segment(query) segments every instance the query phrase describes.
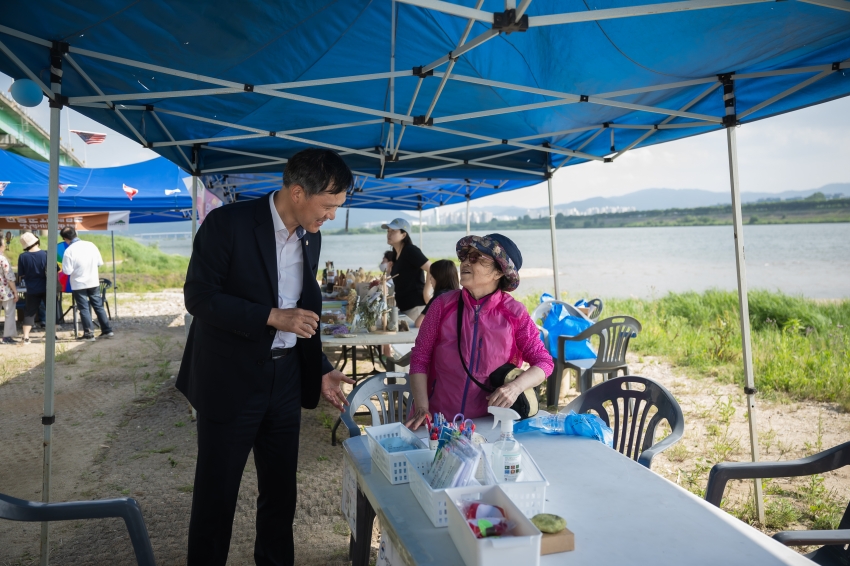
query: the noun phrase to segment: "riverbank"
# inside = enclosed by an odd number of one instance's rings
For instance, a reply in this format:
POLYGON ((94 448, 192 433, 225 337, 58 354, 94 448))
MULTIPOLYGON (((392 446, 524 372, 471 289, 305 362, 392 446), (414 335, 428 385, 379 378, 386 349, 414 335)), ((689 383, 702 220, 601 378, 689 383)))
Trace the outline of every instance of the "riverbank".
MULTIPOLYGON (((732 205, 683 209, 670 209, 569 216, 560 213, 556 214, 556 229, 623 228, 708 226, 732 225, 732 205)), ((742 206, 742 221, 749 225, 843 223, 850 222, 850 198, 826 199, 820 194, 804 200, 750 203, 742 206)), ((527 216, 513 220, 494 220, 484 223, 471 223, 471 231, 527 230, 549 229, 550 221, 548 217, 532 218, 527 216)), ((426 225, 422 226, 424 232, 465 231, 465 224, 445 225, 426 225)), ((383 233, 383 229, 377 228, 353 228, 348 231, 340 230, 326 233, 335 235, 383 233)))

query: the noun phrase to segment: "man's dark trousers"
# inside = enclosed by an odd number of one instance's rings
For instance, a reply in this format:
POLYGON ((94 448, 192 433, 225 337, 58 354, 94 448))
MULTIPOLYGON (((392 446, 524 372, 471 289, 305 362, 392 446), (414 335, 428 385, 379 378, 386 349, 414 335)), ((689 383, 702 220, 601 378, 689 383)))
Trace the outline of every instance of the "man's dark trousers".
POLYGON ((257 565, 290 565, 294 563, 294 549, 292 526, 296 504, 296 477, 301 405, 301 382, 299 356, 291 349, 290 355, 276 360, 269 359, 264 365, 262 374, 243 408, 234 420, 225 424, 215 422, 198 413, 198 457, 194 487, 192 512, 189 530, 188 564, 213 566, 226 564, 240 482, 249 453, 253 447, 258 479, 259 492, 254 556, 257 565))
POLYGON ((73 290, 72 295, 81 319, 83 329, 85 334, 89 334, 93 333, 93 326, 91 314, 91 309, 94 310, 103 333, 108 333, 112 331, 110 325, 108 317, 104 307, 99 287, 93 287, 87 289, 73 290))

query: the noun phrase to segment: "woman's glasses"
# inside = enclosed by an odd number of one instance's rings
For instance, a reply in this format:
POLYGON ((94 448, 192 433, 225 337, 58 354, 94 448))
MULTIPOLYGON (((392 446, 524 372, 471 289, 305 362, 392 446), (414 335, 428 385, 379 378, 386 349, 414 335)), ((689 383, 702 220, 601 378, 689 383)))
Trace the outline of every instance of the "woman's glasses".
POLYGON ((461 261, 467 261, 471 264, 479 263, 483 266, 486 267, 495 265, 495 261, 491 259, 487 255, 483 254, 477 250, 470 247, 461 248, 461 253, 460 255, 461 261))

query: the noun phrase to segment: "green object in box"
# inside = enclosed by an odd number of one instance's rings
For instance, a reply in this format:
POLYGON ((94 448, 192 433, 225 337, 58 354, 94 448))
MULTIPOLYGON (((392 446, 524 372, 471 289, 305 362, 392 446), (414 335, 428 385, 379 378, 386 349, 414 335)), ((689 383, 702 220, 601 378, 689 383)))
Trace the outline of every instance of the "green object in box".
POLYGON ((529 520, 543 533, 557 533, 565 529, 567 524, 565 519, 553 514, 544 513, 536 515, 529 520))

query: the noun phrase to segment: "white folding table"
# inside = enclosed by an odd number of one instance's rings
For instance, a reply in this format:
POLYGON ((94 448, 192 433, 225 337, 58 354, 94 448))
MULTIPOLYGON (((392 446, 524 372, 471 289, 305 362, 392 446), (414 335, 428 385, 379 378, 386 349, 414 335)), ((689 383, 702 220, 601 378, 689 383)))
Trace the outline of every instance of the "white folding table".
MULTIPOLYGON (((567 564, 622 565, 738 565, 745 566, 781 564, 812 565, 808 559, 596 440, 531 432, 517 435, 549 481, 544 511, 564 516, 575 535, 575 551, 541 557, 541 565, 567 564)), ((373 510, 380 520, 382 529, 406 564, 461 565, 462 561, 446 528, 434 528, 406 483, 392 486, 377 468, 373 469, 365 435, 344 441, 347 480, 356 485, 349 506, 351 516, 357 511, 352 557, 354 566, 368 563, 368 549, 371 539, 373 510)), ((494 441, 500 432, 490 430, 492 419, 476 419, 478 431, 494 441)))

